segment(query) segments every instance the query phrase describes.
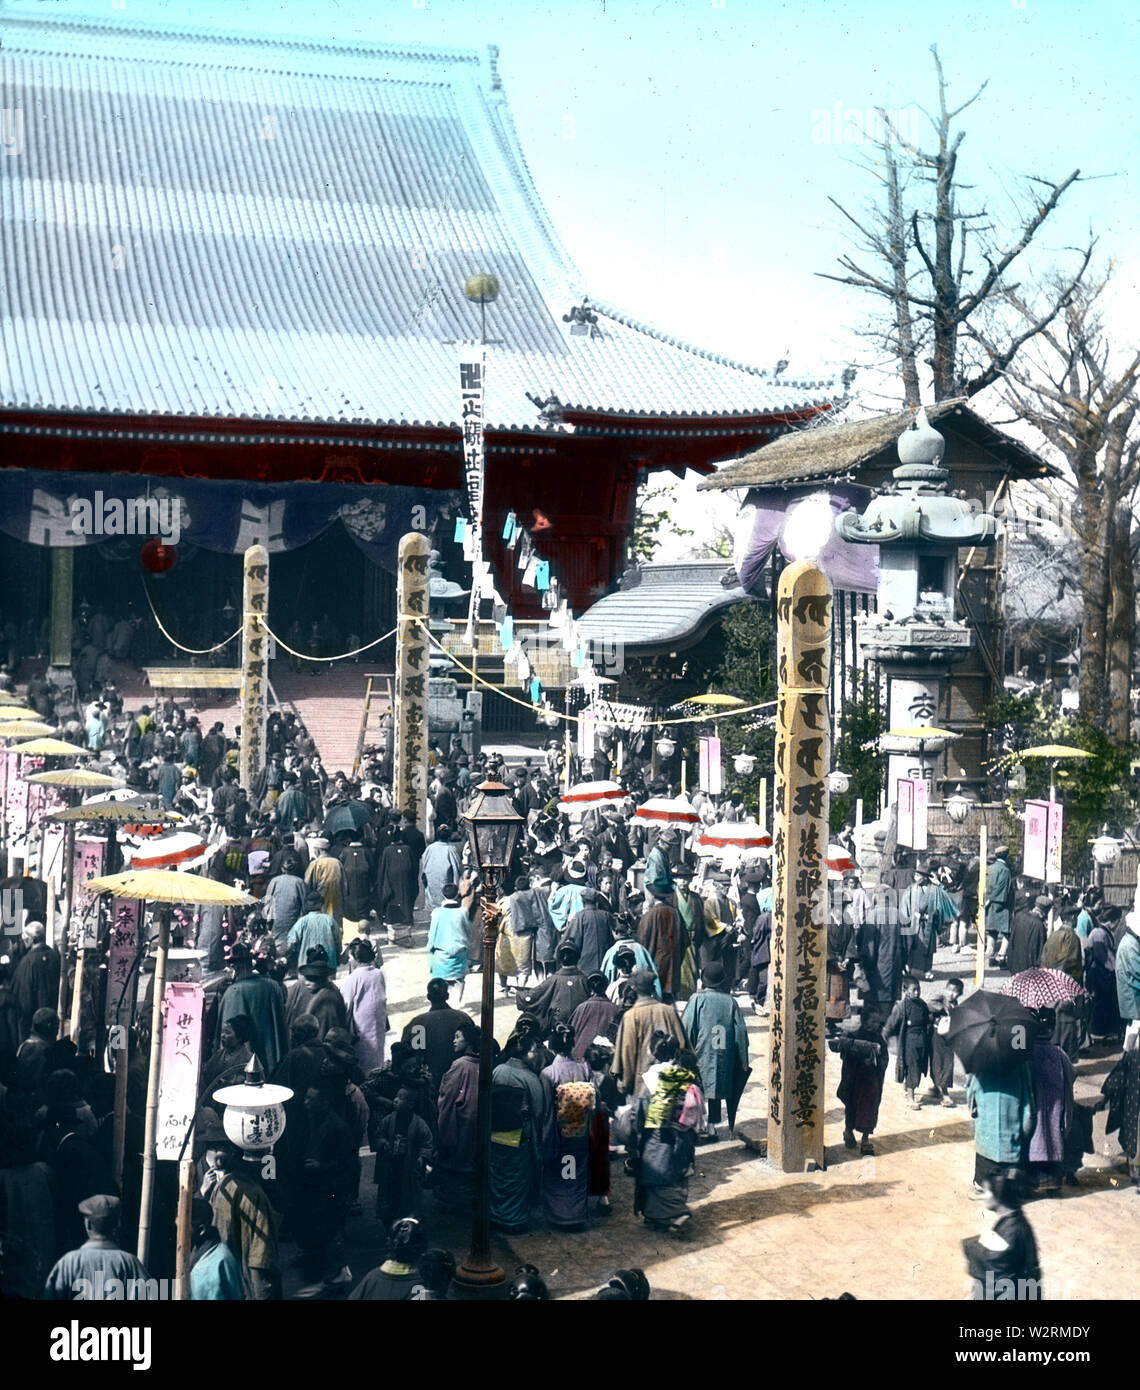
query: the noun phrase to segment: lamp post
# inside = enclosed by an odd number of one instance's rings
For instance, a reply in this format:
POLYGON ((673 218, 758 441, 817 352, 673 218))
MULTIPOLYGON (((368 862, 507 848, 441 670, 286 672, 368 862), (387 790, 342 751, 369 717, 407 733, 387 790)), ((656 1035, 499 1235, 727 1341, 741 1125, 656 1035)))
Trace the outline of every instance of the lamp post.
POLYGON ((1092 854, 1096 868, 1096 885, 1099 889, 1103 884, 1105 869, 1118 862, 1121 852, 1120 840, 1110 834, 1106 823, 1102 828, 1101 834, 1091 842, 1092 854))
POLYGON ((455 1290, 463 1298, 496 1298, 506 1291, 506 1274, 492 1259, 490 1235, 490 1172, 492 1053, 493 1044, 495 956, 500 914, 494 898, 510 864, 524 820, 515 811, 507 786, 493 780, 478 785, 472 804, 464 814, 470 848, 484 884, 482 951, 481 1045, 480 1050, 475 1187, 475 1206, 469 1251, 454 1280, 455 1290))

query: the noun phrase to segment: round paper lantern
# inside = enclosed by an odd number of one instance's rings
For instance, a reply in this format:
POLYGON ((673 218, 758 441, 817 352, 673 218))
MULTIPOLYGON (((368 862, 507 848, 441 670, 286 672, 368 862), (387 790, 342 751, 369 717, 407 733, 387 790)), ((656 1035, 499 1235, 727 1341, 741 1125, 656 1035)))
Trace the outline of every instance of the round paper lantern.
POLYGON ((177 552, 175 547, 153 537, 142 545, 139 554, 141 564, 147 572, 156 575, 161 575, 172 569, 177 560, 177 552))

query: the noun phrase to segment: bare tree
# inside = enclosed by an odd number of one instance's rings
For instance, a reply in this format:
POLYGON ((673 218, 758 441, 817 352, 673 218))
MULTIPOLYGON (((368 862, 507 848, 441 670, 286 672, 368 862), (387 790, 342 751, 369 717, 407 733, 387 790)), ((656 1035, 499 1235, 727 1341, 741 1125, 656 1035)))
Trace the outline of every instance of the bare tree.
MULTIPOLYGON (((1020 363, 1005 369, 1006 393, 1021 417, 1036 428, 1064 458, 1072 474, 1074 490, 1073 530, 1079 547, 1082 626, 1080 693, 1082 715, 1102 724, 1115 744, 1129 739, 1129 704, 1135 624, 1134 513, 1140 477, 1140 349, 1126 362, 1114 354, 1101 316, 1100 301, 1110 276, 1074 289, 1055 323, 1037 332, 1033 346, 1020 363)), ((1011 290, 1005 298, 1027 323, 1036 319, 1037 310, 1011 290)))
POLYGON ((936 47, 932 47, 938 87, 938 113, 923 112, 933 131, 932 148, 926 149, 903 138, 895 119, 880 109, 883 137, 873 141, 882 159, 870 167, 884 187, 870 214, 859 219, 835 199, 830 200, 859 233, 856 252, 839 257, 842 274, 820 274, 824 277, 868 292, 885 302, 884 316, 868 335, 899 365, 907 404, 919 404, 920 364, 930 368, 935 401, 974 395, 1000 380, 1023 346, 1055 320, 1081 281, 1092 253, 1092 244, 1077 253, 1076 270, 1055 282, 1054 293, 1030 322, 1007 320, 1004 334, 995 333, 994 308, 1003 305, 1006 292, 1019 289, 1010 273, 1020 273, 1025 253, 1068 189, 1079 179, 1079 169, 1058 182, 1035 176, 1028 177, 1027 197, 1016 228, 1003 236, 986 206, 964 211, 958 196, 972 187, 960 181, 958 162, 965 131, 954 126, 958 117, 978 100, 987 84, 983 83, 969 99, 952 109, 947 101, 949 90, 936 47), (918 185, 929 184, 929 195, 917 206, 911 196, 918 185), (988 317, 984 351, 974 329, 988 317))

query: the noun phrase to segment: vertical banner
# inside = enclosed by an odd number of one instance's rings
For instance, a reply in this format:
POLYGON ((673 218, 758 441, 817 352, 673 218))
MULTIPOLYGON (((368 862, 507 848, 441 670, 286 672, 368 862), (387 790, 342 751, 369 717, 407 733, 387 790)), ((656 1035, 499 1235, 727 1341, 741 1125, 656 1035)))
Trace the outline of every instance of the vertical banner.
POLYGON ((140 931, 141 902, 117 898, 112 900, 110 941, 105 1011, 105 1023, 108 1027, 118 1024, 129 1027, 132 1022, 137 982, 137 966, 141 952, 140 931))
POLYGON ((200 984, 172 983, 166 986, 163 998, 163 1033, 156 1136, 156 1157, 160 1160, 177 1160, 181 1158, 196 1113, 204 1004, 204 994, 200 984))
POLYGON ((921 778, 899 778, 897 785, 897 844, 918 851, 926 850, 928 846, 928 822, 929 786, 926 780, 921 778))
POLYGON ((823 1097, 827 892, 825 862, 828 839, 829 800, 827 778, 829 763, 828 657, 830 648, 831 600, 827 577, 809 561, 790 564, 780 576, 777 607, 778 656, 773 921, 770 968, 772 1009, 769 1087, 768 1157, 782 1172, 802 1172, 825 1166, 823 1097))
POLYGON ((428 615, 428 562, 430 547, 426 536, 416 531, 405 535, 400 541, 397 574, 397 635, 395 701, 395 734, 393 792, 397 810, 408 812, 422 831, 426 831, 427 789, 427 712, 429 652, 424 629, 428 615))
POLYGON ((27 834, 28 824, 27 819, 29 796, 29 786, 18 773, 18 755, 9 753, 8 771, 5 801, 5 813, 9 843, 20 846, 20 852, 24 854, 23 843, 27 834))
POLYGON ((73 923, 79 923, 80 934, 75 938, 78 946, 84 950, 95 949, 98 937, 98 896, 88 892, 84 885, 92 878, 98 877, 103 871, 105 844, 104 839, 93 837, 77 837, 74 842, 72 874, 74 905, 72 913, 73 923))
POLYGON ((723 794, 723 779, 721 743, 718 737, 702 737, 700 741, 699 758, 699 790, 714 796, 723 794))
POLYGON ((467 629, 468 640, 473 641, 478 616, 482 587, 479 572, 483 555, 483 512, 485 469, 485 409, 486 349, 484 345, 462 344, 459 367, 460 375, 461 416, 465 485, 469 523, 464 534, 464 557, 474 565, 467 629))
POLYGON ((248 548, 244 555, 242 655, 241 659, 239 782, 250 794, 263 767, 267 720, 268 671, 268 639, 264 625, 268 612, 268 550, 259 544, 248 548))
POLYGON ((596 729, 596 716, 589 712, 582 712, 579 717, 578 730, 578 755, 584 764, 593 759, 595 749, 596 729))
POLYGON ((1024 803, 1023 875, 1048 883, 1059 883, 1061 879, 1061 863, 1063 808, 1060 802, 1028 799, 1024 803))

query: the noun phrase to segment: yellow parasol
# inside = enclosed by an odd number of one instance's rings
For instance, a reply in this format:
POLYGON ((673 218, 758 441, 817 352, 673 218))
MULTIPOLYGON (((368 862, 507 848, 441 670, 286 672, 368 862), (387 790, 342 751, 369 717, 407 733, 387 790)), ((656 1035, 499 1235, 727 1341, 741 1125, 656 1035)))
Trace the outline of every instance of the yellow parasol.
POLYGON ((4 705, 0 710, 0 721, 6 722, 30 720, 37 712, 26 707, 20 707, 12 705, 4 705))
POLYGON ((1050 762, 1050 801, 1056 801, 1056 773, 1058 761, 1072 759, 1086 759, 1092 756, 1090 752, 1073 746, 1056 744, 1047 744, 1013 751, 1007 756, 1009 760, 1023 760, 1027 758, 1044 758, 1050 762))
POLYGON ((82 768, 70 768, 29 774, 24 780, 33 783, 74 789, 95 790, 103 790, 122 787, 126 784, 120 779, 82 768))
POLYGON ((37 756, 70 756, 89 755, 89 751, 77 745, 52 737, 33 737, 29 742, 17 744, 8 750, 20 755, 37 756))
POLYGON ((52 821, 109 821, 158 825, 179 823, 184 819, 180 814, 159 809, 151 803, 134 798, 133 800, 103 800, 85 803, 50 813, 45 818, 52 821))
POLYGON ((37 720, 25 718, 17 721, 10 721, 0 725, 0 739, 14 739, 23 738, 32 739, 53 734, 54 727, 37 720))
POLYGON ((886 733, 887 737, 912 740, 922 742, 933 741, 939 739, 956 739, 961 736, 955 732, 931 726, 911 726, 889 729, 886 733))
POLYGON ((170 904, 237 906, 253 906, 257 900, 250 895, 227 884, 191 873, 156 869, 126 870, 117 874, 98 877, 89 880, 82 886, 90 893, 110 893, 117 897, 170 904))
POLYGON ((690 697, 680 703, 684 703, 714 707, 739 707, 746 703, 743 699, 724 694, 710 692, 690 697))

